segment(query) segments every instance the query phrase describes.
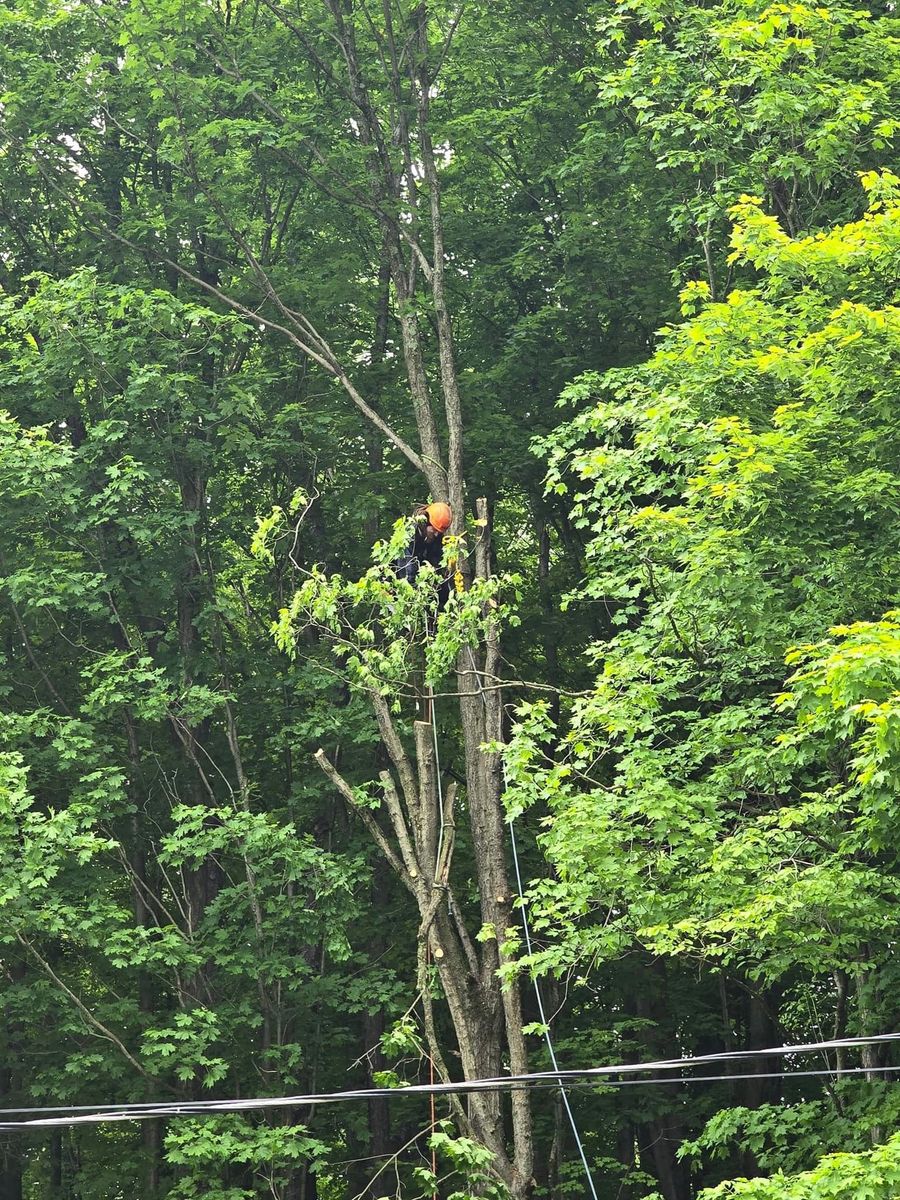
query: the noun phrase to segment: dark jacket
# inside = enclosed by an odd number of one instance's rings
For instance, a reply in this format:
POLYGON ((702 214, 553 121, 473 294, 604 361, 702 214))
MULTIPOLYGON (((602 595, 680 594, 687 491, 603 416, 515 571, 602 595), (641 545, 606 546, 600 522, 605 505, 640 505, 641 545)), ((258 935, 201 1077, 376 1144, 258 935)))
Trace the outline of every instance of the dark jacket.
POLYGON ((439 533, 429 542, 424 535, 424 531, 417 529, 405 555, 395 563, 395 567, 398 577, 405 578, 409 583, 414 583, 423 564, 427 563, 434 568, 438 581, 438 612, 445 608, 450 592, 450 574, 442 564, 443 550, 443 536, 439 533))

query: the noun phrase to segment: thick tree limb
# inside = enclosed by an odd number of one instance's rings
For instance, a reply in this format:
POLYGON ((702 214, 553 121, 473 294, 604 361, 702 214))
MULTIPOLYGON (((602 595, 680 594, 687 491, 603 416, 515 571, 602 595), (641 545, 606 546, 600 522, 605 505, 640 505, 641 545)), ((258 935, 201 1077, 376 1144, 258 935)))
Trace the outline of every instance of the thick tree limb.
POLYGON ((56 973, 31 942, 16 930, 15 935, 20 944, 30 953, 41 968, 65 996, 72 1001, 88 1025, 104 1038, 110 1041, 135 1070, 143 1077, 177 1095, 177 1090, 150 1075, 134 1057, 116 1034, 99 1020, 94 1015, 78 996, 65 983, 56 973))
POLYGON ((411 878, 418 882, 418 895, 422 896, 422 889, 426 881, 414 844, 414 839, 407 824, 401 801, 392 776, 389 771, 380 771, 379 776, 384 789, 386 807, 398 841, 403 859, 411 878))
POLYGON ((370 689, 369 694, 384 745, 397 772, 400 782, 401 790, 414 826, 418 824, 420 817, 418 802, 418 792, 414 770, 397 731, 385 698, 374 689, 370 689))
POLYGON ((417 895, 416 884, 370 811, 358 803, 350 786, 339 773, 327 757, 323 749, 319 749, 314 756, 317 763, 345 800, 352 811, 360 817, 390 866, 412 894, 417 895))
MULTIPOLYGON (((422 458, 363 398, 336 357, 329 349, 327 356, 310 344, 309 340, 288 327, 262 314, 191 271, 176 260, 150 246, 142 246, 101 221, 95 221, 92 227, 90 219, 81 214, 88 228, 98 236, 111 239, 143 256, 147 256, 175 271, 178 275, 211 296, 253 325, 262 326, 283 336, 341 384, 343 389, 360 412, 391 442, 419 473, 428 478, 429 470, 422 458)), ((39 171, 47 183, 73 211, 77 209, 71 197, 58 183, 53 172, 38 154, 34 160, 39 171)))

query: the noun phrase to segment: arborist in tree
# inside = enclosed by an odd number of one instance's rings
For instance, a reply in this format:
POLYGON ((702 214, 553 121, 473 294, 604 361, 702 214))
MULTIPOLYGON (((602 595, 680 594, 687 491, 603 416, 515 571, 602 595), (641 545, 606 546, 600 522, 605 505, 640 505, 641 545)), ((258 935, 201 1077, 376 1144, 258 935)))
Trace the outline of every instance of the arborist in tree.
POLYGON ((436 573, 438 581, 438 611, 443 611, 450 594, 452 573, 443 563, 443 538, 452 523, 452 511, 447 503, 437 502, 415 509, 415 533, 406 553, 396 564, 397 575, 411 583, 415 581, 423 564, 428 563, 436 573))

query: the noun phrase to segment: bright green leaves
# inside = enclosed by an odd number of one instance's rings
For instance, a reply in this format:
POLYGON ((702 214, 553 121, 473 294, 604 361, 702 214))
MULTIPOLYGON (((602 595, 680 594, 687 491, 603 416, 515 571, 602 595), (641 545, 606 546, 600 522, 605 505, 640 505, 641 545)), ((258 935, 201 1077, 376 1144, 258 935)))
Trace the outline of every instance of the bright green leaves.
POLYGON ((153 665, 152 659, 146 655, 138 656, 132 652, 113 651, 98 657, 83 670, 82 676, 85 681, 84 712, 90 715, 111 714, 127 704, 138 717, 152 720, 164 718, 175 705, 175 696, 163 670, 153 665))
POLYGON ((795 716, 796 725, 780 739, 787 753, 809 761, 834 762, 838 776, 824 794, 830 802, 848 814, 854 813, 853 827, 860 851, 881 852, 895 847, 895 799, 900 773, 900 626, 890 613, 881 622, 862 622, 832 630, 833 639, 793 651, 788 661, 800 667, 790 679, 791 691, 778 698, 795 716))
POLYGON ((708 1121, 701 1135, 682 1147, 681 1153, 689 1159, 697 1159, 705 1152, 713 1159, 727 1158, 732 1148, 738 1145, 751 1150, 762 1171, 798 1172, 819 1159, 823 1145, 840 1144, 847 1151, 866 1151, 871 1149, 870 1132, 873 1115, 894 1125, 898 1118, 898 1099, 890 1084, 872 1083, 862 1089, 857 1080, 838 1080, 833 1088, 840 1099, 840 1113, 825 1099, 785 1105, 766 1104, 754 1109, 743 1107, 723 1109, 708 1121))
POLYGON ((373 690, 396 702, 408 688, 410 676, 420 653, 427 683, 434 685, 452 669, 461 650, 476 647, 492 627, 516 622, 513 603, 500 598, 505 594, 515 595, 516 577, 474 581, 467 590, 456 584, 456 561, 463 548, 457 538, 445 538, 443 565, 438 570, 425 562, 412 585, 400 576, 396 563, 405 557, 412 538, 412 522, 399 520, 389 541, 376 544, 372 551, 376 562, 359 580, 348 580, 313 567, 272 628, 277 645, 285 652, 295 654, 299 634, 306 628, 318 629, 331 645, 332 653, 349 682, 363 691, 373 690), (438 614, 438 588, 449 577, 451 589, 446 608, 438 614))
POLYGON ((896 68, 900 47, 896 20, 843 6, 725 2, 710 8, 691 4, 659 5, 638 0, 599 14, 599 62, 590 74, 596 80, 601 107, 621 113, 631 131, 625 138, 630 170, 637 175, 664 170, 670 198, 668 215, 674 229, 694 248, 685 273, 702 275, 717 294, 729 276, 723 255, 727 212, 743 192, 766 197, 766 204, 791 234, 846 217, 852 212, 847 187, 853 172, 887 164, 896 127, 896 68))
MULTIPOLYGON (((549 462, 548 487, 570 500, 572 520, 589 536, 585 578, 568 605, 591 605, 603 633, 591 649, 597 677, 590 696, 574 698, 558 732, 545 705, 523 705, 507 756, 508 810, 542 813, 541 843, 555 876, 532 886, 530 905, 538 969, 585 980, 591 963, 604 988, 618 985, 626 959, 647 954, 670 982, 695 973, 708 993, 736 986, 776 1000, 783 1039, 810 1028, 870 1032, 893 1027, 900 850, 895 821, 900 745, 897 584, 900 573, 900 456, 895 417, 900 361, 895 302, 900 250, 893 176, 864 180, 871 204, 862 218, 809 237, 792 237, 749 196, 734 209, 733 264, 756 272, 757 284, 715 300, 710 287, 694 284, 682 294, 684 322, 663 331, 658 350, 643 369, 578 379, 563 398, 573 418, 540 445, 549 462)), ((828 1146, 866 1147, 897 1115, 884 1093, 852 1093, 849 1079, 826 1124, 801 1108, 779 1132, 779 1111, 736 1110, 709 1125, 696 1147, 734 1162, 736 1146, 769 1169, 807 1168, 828 1146)), ((810 1175, 722 1185, 714 1196, 891 1196, 894 1148, 869 1156, 827 1159, 810 1175)), ((815 1096, 817 1087, 785 1082, 778 1095, 815 1096)), ((734 1010, 723 1013, 724 1046, 741 1026, 734 1010)), ((671 1035, 690 1046, 690 1029, 671 1035)))
POLYGON ((7 752, 0 760, 0 901, 5 941, 15 940, 15 936, 65 928, 64 914, 59 911, 55 892, 65 887, 60 877, 83 878, 82 869, 115 849, 114 842, 97 828, 94 803, 108 799, 110 788, 116 795, 121 781, 102 775, 90 781, 95 787, 80 802, 59 811, 40 812, 28 787, 28 774, 20 754, 7 752))
POLYGON ((219 1021, 215 1013, 207 1009, 196 1007, 187 1011, 175 1012, 170 1026, 148 1029, 144 1035, 143 1058, 154 1074, 165 1075, 171 1068, 177 1079, 184 1083, 198 1078, 204 1087, 211 1087, 227 1076, 228 1063, 220 1057, 210 1054, 210 1046, 220 1038, 219 1021))
POLYGON ((311 1137, 303 1126, 291 1123, 254 1124, 244 1116, 208 1116, 201 1120, 184 1120, 173 1124, 166 1134, 165 1155, 168 1162, 181 1168, 179 1182, 167 1194, 174 1200, 248 1200, 265 1193, 263 1189, 276 1193, 299 1161, 317 1161, 326 1154, 328 1147, 318 1139, 311 1137), (249 1186, 230 1185, 227 1180, 244 1169, 250 1174, 249 1186))
POLYGON ((812 1170, 796 1176, 775 1175, 770 1179, 742 1180, 726 1183, 702 1193, 703 1200, 730 1200, 735 1197, 744 1200, 892 1200, 900 1186, 900 1139, 894 1137, 885 1145, 863 1154, 835 1154, 827 1156, 812 1170))
POLYGON ((443 1170, 440 1176, 435 1176, 428 1168, 418 1168, 415 1173, 417 1183, 423 1188, 422 1200, 441 1184, 454 1188, 448 1192, 448 1200, 474 1200, 478 1197, 483 1197, 487 1200, 504 1200, 509 1195, 491 1170, 492 1155, 486 1148, 470 1138, 456 1135, 451 1122, 442 1122, 440 1127, 429 1137, 429 1144, 441 1161, 443 1170))
MULTIPOLYGON (((615 952, 614 925, 666 955, 705 953, 767 978, 779 978, 800 961, 812 972, 852 968, 864 959, 875 928, 890 939, 898 886, 867 855, 900 853, 889 817, 897 786, 896 633, 892 619, 835 630, 836 641, 817 643, 837 621, 879 614, 893 602, 900 565, 896 434, 888 394, 896 394, 900 365, 891 281, 900 259, 890 187, 862 221, 813 238, 791 240, 748 199, 738 211, 735 251, 765 273, 758 288, 715 303, 694 288, 689 321, 670 330, 649 366, 599 388, 601 399, 548 441, 551 488, 574 491, 574 517, 590 529, 589 572, 579 598, 604 605, 610 635, 595 648, 600 667, 594 693, 573 706, 569 731, 555 752, 540 707, 524 709, 509 757, 513 809, 541 801, 552 814, 543 842, 562 879, 540 891, 545 928, 557 921, 572 954, 615 952), (814 642, 793 657, 792 692, 773 708, 792 643, 814 642), (607 911, 602 938, 579 918, 607 911)), ((584 383, 569 398, 583 402, 584 383)))

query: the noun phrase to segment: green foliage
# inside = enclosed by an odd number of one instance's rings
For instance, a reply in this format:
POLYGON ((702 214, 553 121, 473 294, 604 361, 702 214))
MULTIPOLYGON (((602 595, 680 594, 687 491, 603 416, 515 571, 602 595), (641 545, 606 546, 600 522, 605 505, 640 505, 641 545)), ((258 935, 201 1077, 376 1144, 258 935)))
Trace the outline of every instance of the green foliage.
POLYGON ((469 1138, 456 1135, 451 1122, 443 1122, 442 1127, 434 1131, 428 1140, 431 1147, 445 1166, 440 1175, 435 1175, 429 1168, 417 1168, 415 1174, 417 1183, 423 1188, 422 1197, 428 1196, 440 1185, 453 1189, 447 1192, 448 1200, 475 1200, 482 1197, 486 1200, 506 1200, 508 1193, 496 1180, 490 1169, 492 1156, 486 1148, 469 1138))
POLYGON ((835 1089, 840 1105, 840 1110, 827 1100, 807 1101, 789 1105, 764 1104, 754 1110, 742 1107, 722 1109, 709 1120, 697 1139, 683 1144, 679 1154, 700 1161, 705 1153, 712 1159, 727 1159, 737 1146, 751 1152, 762 1171, 800 1172, 818 1162, 824 1145, 840 1145, 846 1152, 871 1150, 870 1132, 874 1121, 887 1120, 893 1127, 898 1119, 898 1098, 891 1084, 866 1084, 850 1079, 837 1084, 835 1089))
MULTIPOLYGON (((519 806, 541 793, 556 813, 546 844, 566 879, 565 887, 547 883, 548 902, 570 888, 573 913, 592 903, 615 907, 627 896, 628 916, 586 936, 595 953, 615 950, 618 929, 643 930, 650 943, 671 952, 696 946, 776 978, 801 960, 813 971, 854 963, 892 905, 882 870, 859 857, 858 829, 877 793, 853 799, 844 780, 830 784, 826 746, 812 743, 812 713, 789 732, 788 708, 801 708, 823 684, 814 662, 795 679, 803 697, 771 707, 785 655, 791 646, 847 617, 877 611, 891 603, 897 561, 895 491, 887 484, 896 456, 887 399, 898 354, 891 340, 892 309, 871 307, 881 274, 895 258, 896 206, 879 202, 860 223, 793 244, 752 204, 739 209, 735 252, 767 273, 758 288, 707 306, 669 334, 648 369, 623 379, 612 396, 580 415, 553 443, 550 486, 567 489, 570 468, 585 485, 575 497, 574 513, 591 530, 590 575, 582 595, 606 604, 613 635, 594 650, 601 671, 593 695, 575 706, 563 758, 531 780, 530 767, 548 733, 545 707, 530 708, 508 762, 522 791, 519 806), (816 841, 831 830, 827 854, 816 841), (575 449, 589 437, 597 448, 575 449), (836 820, 848 837, 834 838, 836 820)), ((846 659, 885 637, 889 627, 851 626, 846 659)), ((861 670, 858 679, 875 684, 875 694, 853 696, 847 709, 881 699, 883 684, 861 670)), ((888 780, 871 761, 865 779, 888 780)))
POLYGON ((893 15, 840 5, 771 4, 729 0, 712 6, 637 1, 598 12, 599 62, 591 68, 601 111, 617 112, 628 125, 622 140, 629 173, 641 180, 640 193, 655 195, 650 171, 663 171, 667 186, 662 198, 674 233, 693 248, 689 264, 715 291, 723 291, 731 277, 724 260, 728 211, 744 192, 762 196, 791 235, 852 215, 852 173, 888 163, 895 132, 898 26, 893 15))
MULTIPOLYGON (((0 943, 0 1097, 5 1107, 298 1092, 419 1079, 423 1041, 414 1012, 416 914, 309 758, 322 745, 352 780, 372 781, 385 762, 366 696, 374 692, 404 711, 423 679, 440 693, 460 654, 500 632, 508 676, 582 694, 523 704, 507 762, 541 965, 566 978, 547 1010, 566 1065, 896 1026, 898 737, 897 348, 898 179, 887 170, 896 139, 899 30, 889 9, 641 0, 606 7, 561 0, 429 5, 428 118, 412 122, 415 5, 12 1, 0 6, 0 943), (366 402, 411 444, 416 430, 400 321, 419 319, 423 376, 435 390, 442 368, 427 272, 419 260, 403 305, 388 271, 386 232, 429 246, 434 215, 419 159, 426 137, 437 150, 447 296, 461 396, 468 495, 489 497, 497 580, 455 594, 438 617, 430 569, 412 587, 395 575, 424 486, 321 368, 339 360, 366 402), (380 144, 361 135, 360 81, 386 132, 380 144), (316 359, 285 334, 304 321, 329 344, 316 359), (349 28, 363 67, 354 81, 337 42, 349 28), (397 186, 372 183, 388 161, 397 186), (403 53, 390 57, 389 18, 403 53)), ((347 1200, 396 1171, 401 1194, 499 1196, 485 1149, 447 1125, 434 1132, 438 1179, 421 1159, 425 1112, 408 1096, 390 1110, 324 1107, 306 1129, 295 1114, 170 1121, 164 1139, 123 1124, 2 1142, 0 1192, 14 1200, 296 1197, 347 1200)), ((890 1086, 839 1078, 827 1092, 816 1083, 579 1092, 575 1101, 601 1189, 685 1198, 753 1167, 775 1176, 721 1187, 720 1194, 888 1195, 895 1147, 866 1151, 897 1122, 890 1086), (829 1147, 852 1152, 802 1176, 829 1147), (697 1178, 674 1156, 688 1146, 697 1178)), ((584 1189, 547 1094, 534 1096, 538 1189, 555 1198, 584 1189)), ((480 922, 469 835, 459 821, 457 908, 515 953, 519 931, 480 922)), ((354 801, 382 821, 379 786, 361 783, 354 801)), ((893 1060, 875 1053, 831 1062, 880 1070, 893 1060)), ((453 717, 440 706, 440 734, 455 747, 453 717)), ((449 1028, 434 987, 438 1037, 449 1028)), ((447 569, 464 544, 447 539, 447 569)), ((466 771, 450 749, 447 775, 466 771)))
POLYGON ((413 533, 410 521, 397 521, 391 541, 374 545, 374 563, 359 580, 348 580, 337 574, 328 575, 314 566, 272 628, 277 646, 287 653, 295 655, 300 635, 307 629, 316 629, 328 642, 341 671, 355 688, 375 691, 397 703, 407 687, 420 654, 426 682, 434 686, 451 671, 461 650, 476 647, 492 629, 518 623, 512 603, 497 599, 505 593, 514 597, 518 576, 477 579, 466 589, 452 588, 445 610, 437 612, 437 591, 443 579, 454 572, 456 559, 460 552, 459 539, 446 538, 441 573, 425 562, 412 585, 398 574, 395 563, 405 554, 413 533))
POLYGON ((252 1200, 255 1196, 271 1195, 283 1186, 291 1167, 301 1160, 315 1162, 327 1153, 328 1146, 309 1135, 303 1126, 294 1124, 255 1125, 243 1117, 235 1115, 182 1121, 166 1134, 165 1153, 168 1162, 184 1169, 181 1178, 169 1194, 175 1200, 252 1200), (253 1179, 249 1187, 210 1184, 210 1178, 226 1179, 235 1167, 247 1166, 253 1179))
MULTIPOLYGON (((751 200, 735 209, 734 256, 759 272, 757 286, 714 303, 697 287, 687 297, 688 320, 668 330, 648 366, 606 381, 582 379, 563 402, 593 402, 542 446, 550 458, 549 487, 572 497, 573 516, 590 534, 587 579, 569 604, 602 604, 610 633, 591 649, 598 675, 590 696, 575 701, 559 741, 546 703, 524 705, 507 759, 511 813, 539 805, 548 812, 541 842, 558 875, 532 887, 532 921, 542 943, 534 964, 556 971, 612 962, 638 945, 675 963, 685 958, 791 994, 834 1008, 836 979, 850 983, 852 1006, 835 1018, 862 1032, 892 1026, 890 950, 896 934, 898 845, 889 814, 899 781, 896 758, 896 621, 893 612, 898 564, 896 471, 898 459, 892 405, 899 362, 891 300, 898 252, 894 177, 865 180, 873 201, 862 220, 813 237, 792 240, 751 200)), ((805 1143, 790 1138, 791 1111, 803 1122, 800 1109, 763 1110, 740 1117, 740 1144, 768 1168, 806 1166, 828 1145, 847 1143, 848 1120, 808 1125, 805 1143)), ((727 1147, 727 1113, 694 1147, 727 1147)), ((850 1189, 838 1160, 828 1161, 821 1186, 850 1189)), ((891 1112, 875 1106, 862 1119, 869 1131, 891 1112)))
POLYGON ((896 1195, 900 1180, 900 1170, 898 1138, 893 1138, 884 1146, 863 1154, 836 1154, 825 1156, 814 1170, 793 1177, 777 1173, 771 1179, 753 1180, 737 1180, 700 1193, 704 1200, 723 1200, 727 1197, 745 1197, 749 1200, 783 1200, 883 1200, 887 1200, 896 1195))

